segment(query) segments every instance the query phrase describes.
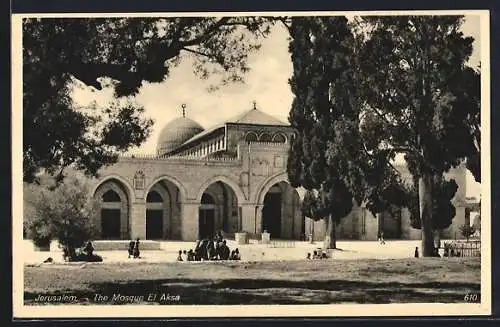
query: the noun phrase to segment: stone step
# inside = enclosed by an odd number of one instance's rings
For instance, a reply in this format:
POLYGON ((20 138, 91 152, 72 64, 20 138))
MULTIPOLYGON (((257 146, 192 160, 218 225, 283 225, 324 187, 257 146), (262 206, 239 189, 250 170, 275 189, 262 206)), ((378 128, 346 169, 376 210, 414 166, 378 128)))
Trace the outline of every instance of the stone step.
MULTIPOLYGON (((99 251, 120 250, 127 251, 129 247, 130 240, 97 240, 92 242, 95 251, 99 251)), ((147 240, 140 240, 140 244, 139 248, 141 251, 146 250, 161 250, 161 243, 157 241, 147 240)))

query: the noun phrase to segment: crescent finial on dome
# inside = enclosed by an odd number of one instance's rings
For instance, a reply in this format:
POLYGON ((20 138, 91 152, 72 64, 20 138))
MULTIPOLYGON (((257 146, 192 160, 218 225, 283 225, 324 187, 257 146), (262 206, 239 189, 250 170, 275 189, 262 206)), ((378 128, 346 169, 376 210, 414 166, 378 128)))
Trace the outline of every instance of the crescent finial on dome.
POLYGON ((183 103, 181 106, 182 108, 182 116, 185 117, 185 112, 186 104, 183 103))

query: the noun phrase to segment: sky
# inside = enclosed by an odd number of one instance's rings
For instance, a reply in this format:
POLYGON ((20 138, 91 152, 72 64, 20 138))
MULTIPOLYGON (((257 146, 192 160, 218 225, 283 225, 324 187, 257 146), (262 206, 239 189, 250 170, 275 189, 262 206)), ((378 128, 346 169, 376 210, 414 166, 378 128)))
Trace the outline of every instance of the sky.
MULTIPOLYGON (((181 104, 186 104, 186 117, 193 119, 206 129, 252 108, 252 102, 256 101, 258 109, 286 122, 293 98, 288 82, 292 74, 292 65, 290 55, 288 51, 288 34, 284 27, 279 24, 274 27, 270 36, 263 40, 261 49, 249 57, 248 65, 251 70, 245 75, 245 84, 233 84, 222 87, 218 90, 209 93, 208 89, 213 80, 204 81, 195 76, 190 61, 186 60, 172 70, 167 80, 161 83, 149 84, 144 84, 135 100, 145 108, 145 115, 151 118, 155 121, 150 138, 139 148, 132 149, 132 153, 152 154, 156 152, 156 144, 161 129, 169 122, 182 115, 181 104)), ((80 87, 75 89, 73 97, 76 103, 83 105, 94 100, 101 105, 113 99, 111 89, 105 89, 97 91, 89 87, 80 87)), ((479 27, 480 17, 471 15, 466 17, 462 30, 465 35, 474 37, 474 51, 468 63, 473 67, 477 67, 480 58, 479 27)), ((479 196, 479 184, 474 182, 471 174, 468 175, 467 196, 479 196)))

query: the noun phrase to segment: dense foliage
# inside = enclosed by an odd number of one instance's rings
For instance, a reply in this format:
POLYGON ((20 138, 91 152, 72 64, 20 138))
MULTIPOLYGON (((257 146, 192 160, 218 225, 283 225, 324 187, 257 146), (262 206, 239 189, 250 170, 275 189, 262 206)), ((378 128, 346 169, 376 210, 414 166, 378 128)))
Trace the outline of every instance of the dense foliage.
POLYGON ((315 205, 314 218, 326 218, 328 227, 325 238, 325 248, 335 248, 335 226, 341 219, 349 214, 353 207, 353 195, 346 183, 349 180, 344 177, 348 170, 347 163, 351 158, 337 157, 332 153, 334 145, 344 143, 338 129, 344 127, 347 132, 351 126, 343 126, 355 113, 353 98, 356 92, 353 77, 355 67, 352 62, 352 44, 354 40, 345 17, 293 17, 290 26, 291 40, 289 48, 294 68, 290 84, 295 95, 289 117, 290 123, 297 132, 291 143, 291 152, 289 156, 287 168, 289 179, 293 186, 302 186, 308 190, 316 190, 307 194, 309 198, 317 197, 310 203, 315 205))
POLYGON ((64 168, 71 165, 91 175, 96 175, 99 168, 106 164, 116 162, 118 154, 140 144, 148 137, 153 122, 143 115, 143 108, 132 102, 132 97, 138 93, 143 83, 161 82, 168 78, 170 70, 188 56, 194 58, 194 70, 201 78, 206 78, 212 73, 220 73, 222 83, 242 81, 244 73, 249 69, 246 64, 248 55, 259 48, 258 38, 268 34, 272 20, 256 17, 180 17, 178 18, 27 18, 23 20, 23 80, 24 180, 31 183, 36 180, 36 175, 42 170, 63 176, 64 168), (71 96, 72 89, 82 84, 100 90, 106 87, 113 87, 116 101, 105 108, 77 108, 71 96))
POLYGON ((78 178, 73 176, 68 176, 63 182, 54 187, 49 188, 40 186, 31 185, 30 208, 29 215, 26 219, 27 228, 29 237, 34 241, 35 245, 44 246, 51 240, 58 240, 60 244, 71 259, 76 257, 75 250, 83 245, 87 241, 92 238, 95 232, 93 224, 93 217, 95 206, 93 201, 89 194, 88 186, 78 178))
POLYGON ((288 164, 289 179, 296 185, 324 191, 326 187, 334 190, 337 207, 330 210, 340 215, 348 212, 353 198, 358 204, 363 202, 373 214, 382 212, 392 205, 414 205, 422 232, 423 256, 434 255, 432 230, 449 226, 454 209, 449 201, 456 190, 456 184, 443 184, 442 175, 465 161, 477 180, 480 179, 479 160, 480 140, 479 109, 480 79, 479 72, 465 65, 472 52, 472 38, 464 36, 460 29, 464 17, 454 16, 381 16, 356 19, 349 23, 345 17, 320 17, 292 18, 290 51, 295 72, 290 82, 295 97, 290 114, 290 121, 297 132, 292 144, 288 164), (413 192, 408 193, 403 176, 393 165, 398 155, 402 155, 415 182, 413 192), (418 192, 418 202, 413 202, 418 192))

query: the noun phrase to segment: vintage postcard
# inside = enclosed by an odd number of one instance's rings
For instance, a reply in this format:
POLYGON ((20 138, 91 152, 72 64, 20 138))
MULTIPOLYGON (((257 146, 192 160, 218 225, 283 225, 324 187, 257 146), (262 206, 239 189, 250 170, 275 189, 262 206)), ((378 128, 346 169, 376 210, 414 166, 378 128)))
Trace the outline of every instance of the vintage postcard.
POLYGON ((489 11, 427 11, 367 12, 294 12, 71 14, 16 14, 12 16, 13 139, 13 316, 17 318, 68 317, 254 317, 491 315, 490 150, 489 11))

